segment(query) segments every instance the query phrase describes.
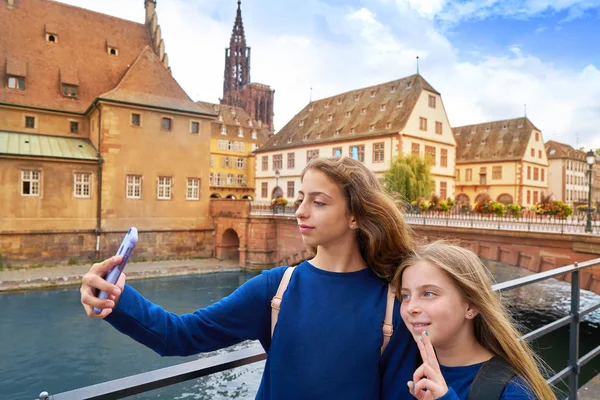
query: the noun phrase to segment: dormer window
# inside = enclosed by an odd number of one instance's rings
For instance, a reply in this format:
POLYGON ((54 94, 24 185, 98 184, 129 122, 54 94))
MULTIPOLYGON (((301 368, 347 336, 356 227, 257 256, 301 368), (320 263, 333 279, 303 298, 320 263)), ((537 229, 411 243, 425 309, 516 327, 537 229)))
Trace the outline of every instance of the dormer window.
POLYGON ((62 92, 63 96, 73 98, 77 98, 78 92, 78 86, 66 84, 62 84, 62 92))
POLYGON ((350 130, 350 134, 355 134, 355 128, 351 128, 350 130))
POLYGON ((349 110, 347 113, 346 111, 345 118, 350 118, 351 114, 351 113, 349 110))
POLYGON ((362 108, 361 110, 361 114, 363 115, 366 114, 366 108, 362 108))
POLYGON ((354 97, 354 101, 358 101, 360 97, 358 94, 355 94, 354 97))
POLYGON ((335 131, 334 136, 337 136, 335 137, 339 136, 340 132, 340 130, 339 129, 335 131))
POLYGON ((316 118, 315 118, 314 122, 315 124, 319 123, 320 118, 318 117, 316 118))
POLYGON ((476 128, 472 128, 471 133, 471 134, 475 134, 476 132, 476 128))
POLYGON ((461 131, 456 131, 455 134, 455 136, 460 136, 461 135, 461 131))
POLYGON ((25 90, 25 80, 27 76, 27 63, 21 60, 17 59, 8 58, 6 61, 6 71, 7 79, 6 83, 8 88, 18 90, 25 90))
POLYGON ((307 111, 312 112, 314 108, 312 104, 311 106, 310 104, 309 109, 309 110, 307 111))
POLYGON ((471 140, 467 141, 466 145, 467 147, 471 146, 471 141, 469 141, 471 140))
POLYGON ((343 99, 339 98, 337 100, 337 105, 341 105, 342 104, 342 100, 343 99))
POLYGON ((324 106, 325 109, 328 109, 330 104, 329 102, 326 102, 324 106))
POLYGON ((369 127, 369 131, 372 132, 375 130, 375 125, 373 124, 372 123, 369 127))
POLYGON ((331 115, 328 115, 328 121, 332 121, 333 117, 333 114, 329 114, 331 115))
POLYGON ((486 140, 485 139, 481 141, 481 144, 484 145, 486 144, 486 140))
POLYGON ((518 128, 523 128, 524 125, 522 121, 520 123, 519 121, 518 128))
POLYGON ((391 89, 391 93, 394 93, 396 90, 396 86, 392 86, 391 89))
POLYGON ((407 89, 411 89, 412 88, 412 84, 410 81, 407 85, 407 89))
POLYGON ((390 123, 392 122, 387 122, 386 125, 386 129, 390 129, 392 124, 390 123))
POLYGON ((507 130, 507 124, 504 124, 503 126, 503 130, 507 130))
POLYGON ((222 135, 226 135, 227 133, 227 128, 223 125, 221 128, 221 133, 222 135))
POLYGON ((252 133, 252 139, 257 139, 257 134, 255 130, 253 130, 252 133))
POLYGON ((234 119, 234 123, 237 125, 241 124, 240 123, 239 119, 237 117, 234 119))
POLYGON ((114 41, 111 41, 107 40, 106 43, 107 53, 112 56, 118 56, 119 54, 118 47, 114 41))
POLYGON ((382 104, 380 107, 380 111, 385 111, 386 107, 386 104, 382 104))
POLYGON ((515 136, 514 136, 513 140, 514 142, 518 142, 519 140, 519 136, 517 135, 515 136))
POLYGON ((499 144, 502 144, 503 143, 503 139, 501 138, 499 138, 498 141, 499 144))
POLYGON ((248 119, 247 124, 248 122, 249 127, 253 127, 253 123, 251 119, 248 119))
POLYGON ((375 97, 376 90, 375 92, 375 90, 371 90, 370 95, 371 98, 375 97))
POLYGON ((304 126, 304 120, 301 120, 299 123, 300 128, 301 127, 304 126))
POLYGON ((303 137, 303 141, 307 141, 308 137, 308 135, 304 135, 303 137))
POLYGON ((243 130, 240 128, 238 133, 238 137, 239 137, 243 138, 244 136, 243 130))
POLYGON ((292 143, 292 138, 290 138, 292 137, 288 138, 287 142, 288 144, 292 143))
POLYGON ((397 103, 396 107, 398 108, 402 108, 403 106, 403 101, 401 100, 400 99, 397 103))
POLYGON ((490 127, 486 127, 486 132, 489 132, 490 131, 490 127))
POLYGON ((8 88, 20 90, 24 90, 25 88, 25 79, 22 77, 12 76, 8 76, 8 83, 7 81, 8 88))
POLYGON ((58 30, 56 26, 52 24, 47 24, 46 26, 45 24, 45 29, 46 41, 50 43, 57 43, 58 41, 58 30))
POLYGON ((232 115, 236 115, 236 111, 235 108, 231 108, 230 111, 232 115))
POLYGON ((316 138, 319 139, 321 138, 321 133, 317 134, 316 138))
POLYGON ((218 120, 219 122, 223 122, 223 117, 220 113, 218 116, 218 120))

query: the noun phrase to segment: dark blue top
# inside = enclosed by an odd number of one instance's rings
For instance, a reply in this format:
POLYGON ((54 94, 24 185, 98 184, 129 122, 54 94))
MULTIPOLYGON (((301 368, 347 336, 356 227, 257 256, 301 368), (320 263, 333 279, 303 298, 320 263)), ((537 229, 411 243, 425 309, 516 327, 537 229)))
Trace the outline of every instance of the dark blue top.
POLYGON ((247 340, 259 340, 268 355, 257 399, 412 399, 406 385, 416 368, 416 344, 400 318, 398 300, 394 305, 394 333, 384 354, 379 354, 383 341, 382 326, 386 307, 387 283, 379 278, 369 269, 347 273, 328 272, 317 268, 308 262, 304 262, 294 272, 285 293, 272 341, 270 332, 271 316, 270 303, 287 266, 265 271, 248 281, 229 296, 206 308, 181 316, 166 311, 145 299, 131 287, 126 285, 117 307, 106 319, 115 328, 164 356, 184 356, 216 350, 247 340))
MULTIPOLYGON (((483 363, 479 363, 467 366, 449 367, 440 365, 441 372, 449 389, 445 395, 436 400, 467 400, 470 387, 476 375, 483 363)), ((509 382, 501 396, 501 400, 528 400, 536 398, 528 389, 521 379, 515 378, 509 382)))

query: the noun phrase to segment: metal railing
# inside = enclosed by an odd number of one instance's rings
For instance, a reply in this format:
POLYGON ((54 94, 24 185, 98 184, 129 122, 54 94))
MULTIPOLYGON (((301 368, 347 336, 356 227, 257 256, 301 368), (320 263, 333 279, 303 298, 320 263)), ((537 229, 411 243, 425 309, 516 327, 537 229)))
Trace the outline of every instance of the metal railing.
MULTIPOLYGON (((592 232, 586 232, 586 213, 578 213, 567 218, 561 218, 550 215, 537 215, 532 212, 524 212, 517 218, 510 216, 501 217, 491 214, 482 214, 471 211, 463 211, 455 209, 445 212, 438 211, 418 212, 410 207, 403 213, 406 222, 413 225, 446 226, 450 227, 488 229, 527 232, 542 232, 564 234, 587 234, 600 235, 600 221, 595 214, 591 223, 592 232)), ((274 206, 267 204, 260 204, 252 203, 250 209, 251 215, 294 217, 297 209, 293 206, 274 206)))
MULTIPOLYGON (((39 400, 119 399, 176 384, 267 359, 261 346, 257 345, 246 349, 223 354, 110 381, 53 395, 43 392, 38 396, 39 400)), ((521 340, 532 341, 539 338, 564 326, 570 325, 570 337, 568 366, 551 377, 546 381, 551 385, 555 385, 568 376, 568 399, 577 400, 578 382, 581 368, 590 361, 600 354, 600 345, 580 358, 579 351, 579 328, 582 317, 600 309, 600 302, 580 311, 580 271, 600 264, 600 258, 589 261, 566 266, 497 284, 492 287, 496 291, 507 291, 535 283, 564 274, 571 274, 571 306, 569 315, 543 326, 522 336, 521 340)))

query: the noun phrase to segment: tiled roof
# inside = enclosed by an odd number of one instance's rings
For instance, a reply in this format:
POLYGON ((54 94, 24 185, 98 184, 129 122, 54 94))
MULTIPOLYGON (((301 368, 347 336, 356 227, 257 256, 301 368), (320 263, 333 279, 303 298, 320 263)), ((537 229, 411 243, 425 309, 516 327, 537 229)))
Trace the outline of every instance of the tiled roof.
POLYGON ((2 82, 0 90, 0 102, 75 112, 84 112, 97 96, 114 88, 145 47, 153 45, 144 24, 129 21, 49 0, 16 0, 14 8, 7 8, 5 1, 0 8, 0 78, 2 82), (13 73, 26 74, 26 91, 6 89, 7 68, 13 73), (64 98, 60 92, 60 78, 79 84, 78 100, 64 98), (107 51, 107 43, 118 46, 118 56, 110 56, 107 51), (56 44, 46 41, 46 31, 57 34, 56 44))
POLYGON ((7 155, 37 157, 57 158, 62 159, 87 160, 94 161, 98 160, 97 152, 88 139, 60 137, 0 131, 0 155, 7 155))
POLYGON ((439 94, 421 75, 413 75, 401 79, 377 85, 355 90, 312 102, 305 107, 295 116, 257 152, 294 147, 307 144, 318 144, 337 141, 343 139, 358 137, 365 137, 398 132, 404 128, 421 93, 424 90, 439 94))
POLYGON ((562 159, 585 160, 586 156, 586 152, 579 150, 574 149, 572 146, 551 140, 545 143, 546 152, 547 152, 548 159, 562 159))
POLYGON ((108 92, 100 95, 100 99, 105 99, 122 102, 147 105, 155 107, 217 116, 212 108, 197 104, 192 101, 175 80, 167 69, 150 47, 146 46, 115 88, 108 92))
POLYGON ((270 132, 267 125, 263 124, 260 128, 261 122, 254 120, 243 108, 221 104, 217 104, 206 102, 198 101, 195 103, 206 109, 210 109, 213 113, 218 114, 217 120, 213 122, 211 130, 211 136, 216 137, 222 137, 237 138, 239 133, 239 129, 242 128, 246 138, 251 138, 252 130, 256 131, 258 143, 263 143, 268 139, 270 132), (222 135, 222 127, 224 124, 226 128, 226 135, 222 135))
POLYGON ((461 164, 476 161, 510 161, 523 159, 531 136, 534 130, 539 131, 531 122, 527 117, 489 122, 479 124, 456 127, 452 129, 455 139, 457 145, 456 150, 456 163, 461 164))

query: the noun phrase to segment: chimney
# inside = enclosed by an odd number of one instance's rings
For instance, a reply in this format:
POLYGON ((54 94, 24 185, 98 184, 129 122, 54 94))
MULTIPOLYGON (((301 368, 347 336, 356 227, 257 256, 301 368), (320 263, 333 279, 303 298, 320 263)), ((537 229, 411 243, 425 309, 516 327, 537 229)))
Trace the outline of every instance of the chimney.
POLYGON ((148 25, 152 20, 152 18, 155 12, 156 4, 156 0, 145 0, 145 7, 146 11, 145 18, 145 24, 148 25))

